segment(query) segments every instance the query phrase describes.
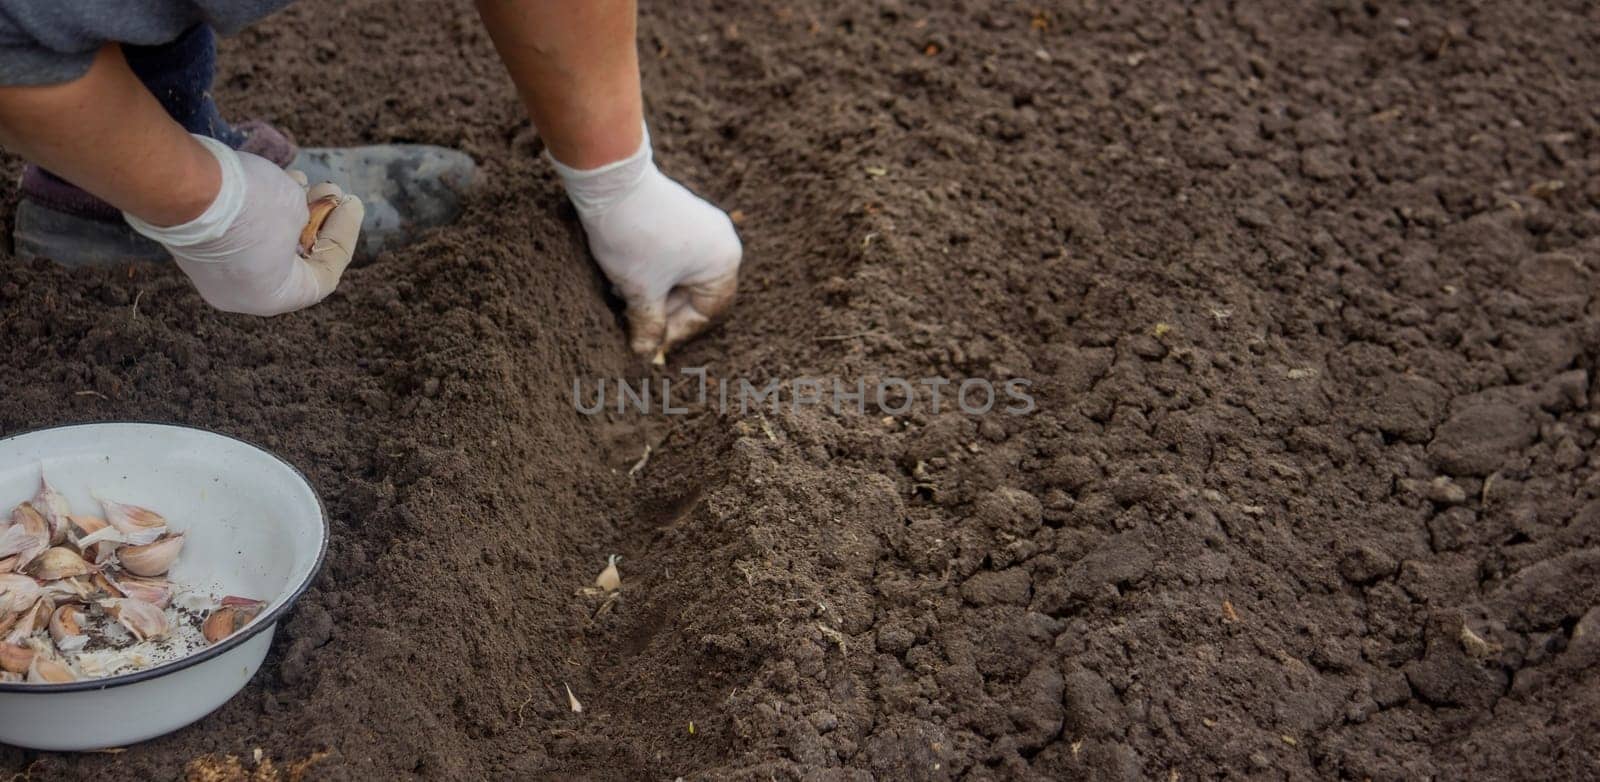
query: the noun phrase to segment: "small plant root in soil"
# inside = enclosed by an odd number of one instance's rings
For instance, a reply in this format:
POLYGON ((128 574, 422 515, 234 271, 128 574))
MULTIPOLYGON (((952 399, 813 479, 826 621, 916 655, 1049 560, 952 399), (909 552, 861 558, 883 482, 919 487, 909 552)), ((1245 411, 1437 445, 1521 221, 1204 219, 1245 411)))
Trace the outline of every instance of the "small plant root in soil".
POLYGON ((1579 778, 1593 772, 1600 712, 1600 473, 1591 457, 1600 426, 1591 379, 1600 345, 1594 294, 1600 247, 1600 63, 1590 3, 1028 3, 646 3, 640 29, 649 111, 663 169, 739 215, 748 264, 731 322, 652 369, 629 359, 616 309, 470 7, 421 1, 300 4, 224 44, 217 94, 234 117, 263 116, 318 144, 404 141, 455 145, 482 161, 489 183, 459 223, 353 269, 332 299, 308 312, 264 321, 209 312, 174 268, 65 272, 46 264, 0 263, 4 334, 0 430, 114 418, 172 420, 216 428, 280 450, 325 491, 335 528, 327 569, 284 627, 265 669, 236 700, 189 729, 118 753, 69 756, 0 749, 0 768, 44 779, 252 773, 256 749, 317 779, 812 779, 1579 778), (681 366, 707 366, 713 378, 1031 378, 1039 408, 1027 416, 797 410, 585 417, 572 409, 572 378, 670 376, 681 366), (617 552, 622 588, 584 591, 617 552))

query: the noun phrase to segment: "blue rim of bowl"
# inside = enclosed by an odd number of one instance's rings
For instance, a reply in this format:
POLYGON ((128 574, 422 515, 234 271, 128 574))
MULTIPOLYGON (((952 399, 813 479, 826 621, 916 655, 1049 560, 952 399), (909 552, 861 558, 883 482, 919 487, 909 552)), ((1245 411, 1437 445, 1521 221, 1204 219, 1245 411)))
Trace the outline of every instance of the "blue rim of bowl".
POLYGON ((0 693, 43 694, 105 690, 135 684, 175 673, 223 655, 271 627, 288 612, 310 587, 323 568, 331 536, 331 528, 325 504, 315 486, 299 468, 269 449, 243 438, 192 425, 155 421, 115 420, 64 424, 22 431, 0 438, 0 444, 20 437, 50 431, 88 426, 129 424, 193 430, 235 441, 265 454, 284 465, 305 483, 316 502, 323 532, 316 559, 303 582, 295 586, 287 598, 278 607, 254 620, 249 626, 226 639, 199 652, 140 671, 109 677, 56 684, 0 683, 0 693))

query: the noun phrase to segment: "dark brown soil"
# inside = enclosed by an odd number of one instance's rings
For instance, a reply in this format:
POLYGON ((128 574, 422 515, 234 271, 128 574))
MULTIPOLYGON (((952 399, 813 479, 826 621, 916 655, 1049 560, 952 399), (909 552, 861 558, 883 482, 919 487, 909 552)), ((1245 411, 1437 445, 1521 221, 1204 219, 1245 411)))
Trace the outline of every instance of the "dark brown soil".
POLYGON ((226 44, 218 93, 236 116, 264 116, 317 143, 412 141, 457 145, 483 161, 490 185, 458 225, 351 272, 339 294, 311 312, 265 321, 215 315, 167 268, 69 273, 40 264, 1 266, 0 430, 113 417, 170 420, 214 427, 282 450, 327 495, 336 531, 327 570, 282 633, 267 667, 238 699, 194 727, 118 754, 71 756, 0 750, 0 769, 30 778, 173 778, 262 752, 281 769, 311 757, 311 779, 801 779, 1592 778, 1600 758, 1600 416, 1589 380, 1600 354, 1595 278, 1600 245, 1600 13, 1592 3, 1135 2, 830 4, 649 3, 641 26, 650 115, 664 168, 743 217, 747 279, 731 323, 673 359, 721 378, 1032 378, 1039 408, 1032 416, 799 412, 585 417, 572 410, 572 378, 632 376, 618 317, 471 9, 449 2, 303 4, 226 44), (613 552, 621 552, 624 587, 614 603, 579 594, 613 552), (587 706, 569 712, 564 684, 587 706), (648 440, 650 462, 627 475, 648 440))

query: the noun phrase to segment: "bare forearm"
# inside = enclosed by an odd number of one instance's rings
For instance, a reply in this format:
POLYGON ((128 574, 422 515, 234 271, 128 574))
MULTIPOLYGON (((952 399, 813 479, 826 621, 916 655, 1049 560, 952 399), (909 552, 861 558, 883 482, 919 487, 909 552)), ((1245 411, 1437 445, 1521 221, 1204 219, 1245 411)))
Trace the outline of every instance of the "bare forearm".
POLYGON ((102 48, 88 74, 75 81, 58 85, 0 88, 0 146, 52 171, 116 207, 155 225, 177 225, 197 217, 209 206, 220 186, 220 171, 214 158, 178 124, 171 119, 130 70, 116 46, 102 48))
POLYGON ((478 10, 542 139, 556 159, 575 168, 591 168, 615 161, 634 153, 641 141, 642 106, 636 38, 636 2, 632 0, 595 0, 584 2, 561 2, 557 0, 477 0, 478 10))

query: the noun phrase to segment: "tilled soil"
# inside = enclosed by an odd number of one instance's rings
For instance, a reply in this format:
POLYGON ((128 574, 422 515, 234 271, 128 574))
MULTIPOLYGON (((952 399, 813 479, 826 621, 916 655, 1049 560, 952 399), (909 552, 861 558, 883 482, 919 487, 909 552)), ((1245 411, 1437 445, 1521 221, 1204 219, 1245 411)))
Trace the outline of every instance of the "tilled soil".
POLYGON ((648 3, 641 26, 650 116, 663 168, 741 217, 748 271, 733 319, 654 374, 703 365, 717 384, 796 379, 1031 379, 1032 414, 933 412, 926 397, 905 414, 803 407, 580 415, 572 380, 642 376, 624 349, 620 319, 470 7, 444 2, 301 4, 226 44, 217 93, 235 116, 263 116, 318 144, 410 141, 457 145, 483 162, 488 183, 459 224, 353 270, 336 296, 310 312, 263 321, 210 313, 170 268, 75 272, 6 262, 0 430, 125 417, 208 425, 277 449, 307 471, 326 496, 335 528, 329 564, 245 693, 194 727, 120 753, 72 756, 0 750, 0 769, 36 779, 304 775, 308 778, 813 779, 1582 778, 1594 775, 1600 726, 1600 419, 1590 381, 1600 350, 1594 278, 1600 243, 1600 12, 1590 3, 1087 3, 788 3, 648 3), (622 553, 623 589, 614 601, 580 593, 612 553, 622 553))

